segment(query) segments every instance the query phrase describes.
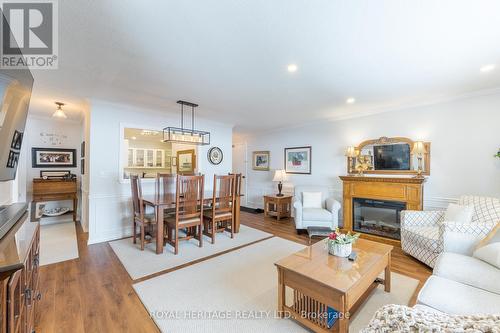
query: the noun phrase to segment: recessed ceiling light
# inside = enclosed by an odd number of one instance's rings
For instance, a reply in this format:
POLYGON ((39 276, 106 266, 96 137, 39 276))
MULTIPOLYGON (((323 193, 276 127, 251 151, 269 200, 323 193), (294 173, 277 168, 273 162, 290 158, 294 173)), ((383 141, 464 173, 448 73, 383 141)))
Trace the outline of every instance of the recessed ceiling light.
POLYGON ((296 64, 289 64, 287 67, 288 72, 291 72, 292 73, 297 71, 298 67, 296 64))
POLYGON ((496 67, 496 65, 494 64, 489 64, 485 65, 480 68, 480 72, 484 73, 489 72, 495 69, 496 67))
POLYGON ((354 99, 356 98, 351 97, 347 99, 346 102, 348 104, 354 104, 356 100, 354 99))

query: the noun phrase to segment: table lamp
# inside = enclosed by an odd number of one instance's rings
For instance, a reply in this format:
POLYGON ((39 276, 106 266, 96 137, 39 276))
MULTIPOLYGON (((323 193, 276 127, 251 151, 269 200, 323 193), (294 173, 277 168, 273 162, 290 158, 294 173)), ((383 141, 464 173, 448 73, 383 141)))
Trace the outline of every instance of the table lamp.
POLYGON ((280 192, 282 192, 282 188, 283 186, 282 182, 285 181, 286 175, 286 174, 285 170, 279 169, 275 171, 273 179, 273 182, 278 182, 278 192, 277 196, 280 197, 284 195, 280 192))
POLYGON ((351 146, 349 147, 348 147, 346 151, 345 156, 348 157, 348 173, 353 173, 353 158, 355 158, 358 154, 358 152, 355 147, 351 146))
POLYGON ((427 153, 425 146, 425 143, 421 141, 415 141, 413 145, 411 153, 417 156, 418 162, 418 167, 417 174, 416 178, 423 178, 422 173, 423 172, 422 167, 422 160, 423 154, 427 153))

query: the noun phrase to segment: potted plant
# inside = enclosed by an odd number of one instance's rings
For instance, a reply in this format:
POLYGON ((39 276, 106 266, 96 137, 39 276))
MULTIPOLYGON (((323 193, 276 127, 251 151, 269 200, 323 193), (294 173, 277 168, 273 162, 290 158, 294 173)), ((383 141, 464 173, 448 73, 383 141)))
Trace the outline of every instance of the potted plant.
POLYGON ((498 151, 496 154, 496 155, 493 156, 495 157, 500 158, 500 147, 498 151))
POLYGON ((360 237, 360 233, 352 234, 349 232, 346 234, 342 234, 338 228, 333 232, 331 232, 326 240, 328 248, 329 253, 336 256, 341 257, 348 257, 352 252, 352 244, 360 237))

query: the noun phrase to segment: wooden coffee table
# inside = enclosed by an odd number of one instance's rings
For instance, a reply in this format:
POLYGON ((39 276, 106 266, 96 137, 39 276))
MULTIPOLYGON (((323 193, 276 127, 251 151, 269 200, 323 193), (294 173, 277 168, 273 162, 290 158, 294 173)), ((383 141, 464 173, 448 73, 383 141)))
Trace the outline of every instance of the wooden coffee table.
POLYGON ((316 332, 348 332, 349 318, 379 284, 384 284, 386 292, 390 292, 391 284, 391 274, 390 270, 392 246, 363 239, 359 239, 352 249, 357 252, 357 259, 353 262, 347 259, 329 255, 323 241, 319 242, 285 258, 275 263, 278 270, 278 310, 282 318, 285 313, 302 324, 316 332), (333 310, 339 311, 340 315, 333 326, 329 327, 327 313, 333 310), (287 297, 285 286, 293 289, 293 297, 287 297), (379 274, 385 271, 384 279, 378 279, 379 274))

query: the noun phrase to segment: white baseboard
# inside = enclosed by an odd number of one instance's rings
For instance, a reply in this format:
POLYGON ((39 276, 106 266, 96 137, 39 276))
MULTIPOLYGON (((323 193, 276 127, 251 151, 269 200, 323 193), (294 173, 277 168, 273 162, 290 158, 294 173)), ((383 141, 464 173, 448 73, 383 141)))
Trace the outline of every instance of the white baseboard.
POLYGON ((128 226, 130 227, 125 227, 121 229, 117 229, 103 232, 97 237, 89 238, 87 243, 88 245, 95 244, 112 241, 115 240, 132 236, 132 226, 128 226))

